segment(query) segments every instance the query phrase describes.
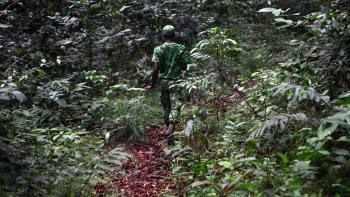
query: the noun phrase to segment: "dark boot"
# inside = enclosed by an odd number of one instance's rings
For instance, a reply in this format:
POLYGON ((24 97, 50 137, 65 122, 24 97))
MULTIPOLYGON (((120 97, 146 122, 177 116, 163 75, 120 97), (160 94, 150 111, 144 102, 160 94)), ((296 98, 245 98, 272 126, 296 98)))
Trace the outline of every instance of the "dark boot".
POLYGON ((169 146, 171 146, 175 145, 174 138, 173 134, 168 134, 167 137, 167 142, 169 146))
POLYGON ((175 125, 174 124, 170 124, 168 128, 167 139, 167 141, 168 145, 173 146, 171 145, 175 145, 173 133, 175 129, 175 125))

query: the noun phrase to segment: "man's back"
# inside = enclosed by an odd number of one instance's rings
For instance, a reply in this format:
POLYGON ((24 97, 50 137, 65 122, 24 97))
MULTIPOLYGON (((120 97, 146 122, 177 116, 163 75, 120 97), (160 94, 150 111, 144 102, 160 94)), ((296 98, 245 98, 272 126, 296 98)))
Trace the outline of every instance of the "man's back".
POLYGON ((175 129, 175 124, 180 122, 180 111, 183 105, 182 100, 181 92, 181 87, 173 86, 175 81, 176 80, 181 78, 181 70, 186 70, 187 66, 189 62, 189 54, 185 50, 185 46, 173 42, 175 37, 175 28, 171 25, 167 25, 163 27, 163 32, 162 32, 165 43, 155 48, 153 53, 152 60, 154 62, 152 70, 152 76, 151 83, 145 87, 146 90, 150 90, 154 88, 156 84, 160 72, 160 96, 163 109, 164 113, 164 122, 168 127, 167 140, 169 145, 174 145, 174 142, 172 134, 175 129))
POLYGON ((187 63, 185 51, 185 46, 172 42, 165 42, 165 43, 155 48, 154 51, 153 55, 152 60, 160 65, 160 79, 166 79, 175 80, 180 78, 181 76, 181 68, 182 64, 187 63))

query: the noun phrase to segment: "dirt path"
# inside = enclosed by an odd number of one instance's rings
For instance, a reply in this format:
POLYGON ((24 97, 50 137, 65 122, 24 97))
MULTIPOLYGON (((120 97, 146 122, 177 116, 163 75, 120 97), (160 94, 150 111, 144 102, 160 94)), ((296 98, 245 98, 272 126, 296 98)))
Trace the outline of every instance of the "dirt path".
POLYGON ((124 170, 126 171, 126 175, 117 182, 117 186, 122 194, 125 196, 156 197, 163 193, 167 193, 172 192, 171 173, 169 161, 166 157, 163 150, 166 146, 165 135, 160 128, 152 128, 146 133, 144 141, 135 144, 127 151, 135 157, 127 163, 123 165, 124 170))

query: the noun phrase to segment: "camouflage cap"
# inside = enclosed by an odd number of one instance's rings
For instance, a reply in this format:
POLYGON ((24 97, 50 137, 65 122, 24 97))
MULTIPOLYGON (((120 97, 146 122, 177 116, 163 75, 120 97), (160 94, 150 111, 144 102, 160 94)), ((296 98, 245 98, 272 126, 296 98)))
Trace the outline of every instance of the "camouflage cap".
POLYGON ((164 25, 163 32, 163 36, 170 36, 174 34, 175 32, 175 27, 171 25, 166 25, 165 27, 164 25))

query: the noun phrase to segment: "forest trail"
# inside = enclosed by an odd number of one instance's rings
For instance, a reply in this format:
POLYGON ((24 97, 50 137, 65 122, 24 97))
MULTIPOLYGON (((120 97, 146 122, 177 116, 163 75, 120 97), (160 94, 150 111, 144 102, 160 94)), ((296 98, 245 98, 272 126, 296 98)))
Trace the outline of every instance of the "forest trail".
POLYGON ((172 192, 171 174, 170 163, 163 150, 167 145, 166 140, 166 136, 162 128, 151 128, 145 135, 145 140, 136 143, 127 150, 134 157, 122 166, 126 173, 119 181, 115 183, 117 187, 124 196, 132 196, 155 197, 165 192, 167 193, 172 192))

